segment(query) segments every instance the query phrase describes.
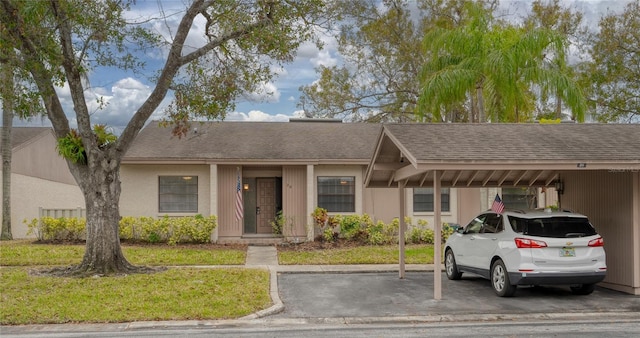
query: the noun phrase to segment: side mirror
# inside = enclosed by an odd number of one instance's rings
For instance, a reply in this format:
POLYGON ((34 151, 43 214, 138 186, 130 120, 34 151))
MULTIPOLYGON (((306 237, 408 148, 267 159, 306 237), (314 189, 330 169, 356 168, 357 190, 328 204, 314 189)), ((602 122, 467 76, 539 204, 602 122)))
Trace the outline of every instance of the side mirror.
POLYGON ((457 232, 461 234, 465 233, 464 232, 464 228, 463 227, 459 227, 456 231, 457 232))

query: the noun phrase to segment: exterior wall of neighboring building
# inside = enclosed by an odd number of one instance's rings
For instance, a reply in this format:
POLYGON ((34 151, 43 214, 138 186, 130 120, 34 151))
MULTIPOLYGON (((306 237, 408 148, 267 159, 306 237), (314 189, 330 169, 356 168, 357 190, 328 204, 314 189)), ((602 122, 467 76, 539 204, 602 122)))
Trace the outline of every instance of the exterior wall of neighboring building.
POLYGON ((640 181, 638 172, 628 171, 609 172, 610 171, 579 171, 563 173, 561 178, 564 182, 564 194, 560 196, 561 207, 588 216, 598 232, 604 239, 608 270, 606 279, 601 284, 607 287, 633 294, 640 295, 640 213, 640 181))
MULTIPOLYGON (((39 217, 39 208, 57 209, 85 208, 84 198, 78 186, 74 184, 68 184, 17 174, 12 174, 11 179, 11 207, 12 235, 14 239, 31 238, 35 238, 35 235, 27 235, 28 230, 27 225, 22 221, 26 220, 29 221, 39 217)), ((0 191, 0 200, 2 197, 2 191, 0 191)))
POLYGON ((192 216, 199 214, 206 216, 210 215, 210 165, 140 165, 128 164, 121 166, 121 185, 122 189, 120 201, 120 210, 121 216, 150 217, 161 217, 166 215, 173 216, 192 216), (161 213, 159 210, 159 176, 188 176, 197 177, 198 181, 198 211, 191 213, 161 213))
MULTIPOLYGON (((40 208, 51 209, 68 209, 85 208, 84 198, 68 168, 66 161, 58 155, 56 148, 56 140, 52 130, 45 128, 30 128, 33 133, 32 137, 12 147, 11 203, 11 217, 12 235, 14 239, 29 238, 35 238, 34 234, 27 236, 28 228, 23 222, 38 218, 40 208)), ((0 190, 0 199, 3 194, 0 190)))

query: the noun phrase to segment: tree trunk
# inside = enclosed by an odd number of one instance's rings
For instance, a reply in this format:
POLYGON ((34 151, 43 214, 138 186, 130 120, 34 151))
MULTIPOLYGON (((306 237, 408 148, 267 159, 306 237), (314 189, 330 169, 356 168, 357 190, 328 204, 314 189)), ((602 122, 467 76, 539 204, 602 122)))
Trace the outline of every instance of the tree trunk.
POLYGON ((13 78, 11 68, 7 64, 3 64, 0 70, 3 86, 2 105, 3 113, 2 138, 2 204, 2 227, 0 239, 4 240, 8 240, 12 239, 11 221, 11 179, 12 147, 11 136, 13 116, 13 78))
POLYGON ((100 275, 113 275, 157 271, 158 269, 134 266, 127 261, 123 254, 120 243, 119 230, 119 200, 121 190, 119 172, 119 165, 113 165, 114 160, 109 158, 109 152, 102 150, 94 150, 90 156, 88 153, 88 170, 75 170, 80 179, 76 178, 84 195, 86 206, 86 244, 85 253, 80 265, 53 271, 63 275, 85 276, 100 275))
POLYGON ((558 95, 556 97, 555 116, 556 119, 562 119, 562 100, 560 97, 559 92, 558 95))
POLYGON ((110 171, 102 168, 87 178, 83 185, 83 190, 86 206, 86 248, 82 263, 79 267, 80 270, 100 274, 109 274, 129 271, 133 267, 123 255, 120 244, 119 231, 119 207, 120 185, 118 169, 110 171))
POLYGON ((482 84, 480 82, 476 88, 477 94, 478 115, 478 117, 477 122, 482 123, 486 121, 485 117, 484 102, 482 84))

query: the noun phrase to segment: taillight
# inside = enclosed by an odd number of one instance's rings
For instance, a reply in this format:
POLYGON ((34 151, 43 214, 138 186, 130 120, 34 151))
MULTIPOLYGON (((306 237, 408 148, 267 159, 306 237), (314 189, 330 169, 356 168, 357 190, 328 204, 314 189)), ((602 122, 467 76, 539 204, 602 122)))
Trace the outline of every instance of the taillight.
POLYGON ((591 247, 602 247, 604 246, 604 242, 602 237, 597 237, 599 238, 594 239, 590 241, 589 240, 588 246, 591 247))
POLYGON ((515 238, 515 243, 517 248, 540 248, 547 247, 547 246, 546 242, 531 239, 523 238, 515 238))

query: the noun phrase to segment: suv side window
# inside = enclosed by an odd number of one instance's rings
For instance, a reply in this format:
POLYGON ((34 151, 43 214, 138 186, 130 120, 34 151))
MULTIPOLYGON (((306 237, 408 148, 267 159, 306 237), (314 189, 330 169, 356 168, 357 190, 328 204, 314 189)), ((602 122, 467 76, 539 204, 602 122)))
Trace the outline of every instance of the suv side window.
POLYGON ((470 234, 479 233, 481 230, 483 226, 484 221, 486 217, 486 215, 480 215, 472 220, 465 228, 464 234, 470 234))
POLYGON ((487 214, 483 224, 482 233, 497 233, 502 231, 503 230, 502 223, 502 219, 501 215, 497 214, 487 214))

